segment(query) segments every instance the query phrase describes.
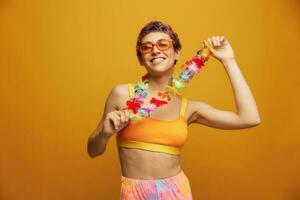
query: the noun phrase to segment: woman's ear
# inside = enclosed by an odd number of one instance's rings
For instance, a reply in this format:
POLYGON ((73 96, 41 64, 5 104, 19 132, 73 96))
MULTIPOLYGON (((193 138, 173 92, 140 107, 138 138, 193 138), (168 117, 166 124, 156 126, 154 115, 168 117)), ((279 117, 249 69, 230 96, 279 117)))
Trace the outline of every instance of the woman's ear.
POLYGON ((178 50, 179 51, 175 51, 175 60, 179 60, 180 55, 180 51, 178 50))
POLYGON ((180 51, 175 51, 175 59, 174 64, 175 66, 178 60, 180 55, 180 51))

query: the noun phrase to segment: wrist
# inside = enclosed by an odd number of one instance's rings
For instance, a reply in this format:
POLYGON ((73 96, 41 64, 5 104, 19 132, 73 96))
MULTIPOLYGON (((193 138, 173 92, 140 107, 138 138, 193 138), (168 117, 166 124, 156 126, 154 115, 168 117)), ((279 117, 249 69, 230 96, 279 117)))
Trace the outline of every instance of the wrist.
POLYGON ((232 65, 236 64, 236 62, 235 58, 229 58, 231 59, 226 59, 221 61, 224 66, 224 67, 228 67, 232 65))

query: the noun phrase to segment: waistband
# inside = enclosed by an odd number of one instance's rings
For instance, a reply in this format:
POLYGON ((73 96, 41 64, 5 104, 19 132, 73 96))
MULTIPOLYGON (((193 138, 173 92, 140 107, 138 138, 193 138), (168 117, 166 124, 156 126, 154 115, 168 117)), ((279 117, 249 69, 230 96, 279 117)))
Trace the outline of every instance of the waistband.
POLYGON ((133 183, 146 182, 163 181, 169 181, 179 179, 186 176, 184 172, 183 171, 182 169, 178 174, 173 176, 159 179, 137 179, 123 176, 122 174, 121 176, 121 180, 122 182, 133 183))
POLYGON ((181 153, 181 148, 166 145, 158 144, 143 142, 130 140, 118 139, 117 137, 117 146, 131 148, 135 148, 147 150, 152 151, 167 153, 175 155, 180 155, 181 153))

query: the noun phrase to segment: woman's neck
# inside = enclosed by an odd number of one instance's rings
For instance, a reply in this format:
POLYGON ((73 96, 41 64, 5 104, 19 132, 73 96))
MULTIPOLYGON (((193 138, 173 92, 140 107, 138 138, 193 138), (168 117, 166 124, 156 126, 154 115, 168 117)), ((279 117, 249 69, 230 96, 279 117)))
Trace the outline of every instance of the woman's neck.
POLYGON ((174 73, 170 72, 172 73, 165 73, 164 75, 160 76, 154 76, 150 74, 148 74, 149 88, 149 92, 154 93, 156 93, 160 91, 162 92, 165 91, 166 87, 171 84, 172 74, 174 73))

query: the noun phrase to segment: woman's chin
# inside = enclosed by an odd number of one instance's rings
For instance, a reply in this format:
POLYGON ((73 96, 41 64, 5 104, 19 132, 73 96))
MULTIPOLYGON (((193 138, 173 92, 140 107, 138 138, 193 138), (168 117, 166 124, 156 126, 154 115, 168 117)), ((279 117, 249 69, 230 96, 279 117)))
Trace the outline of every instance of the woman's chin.
POLYGON ((157 63, 159 64, 150 64, 149 67, 150 68, 156 71, 159 70, 160 71, 161 70, 165 70, 167 68, 166 64, 162 63, 157 63))

